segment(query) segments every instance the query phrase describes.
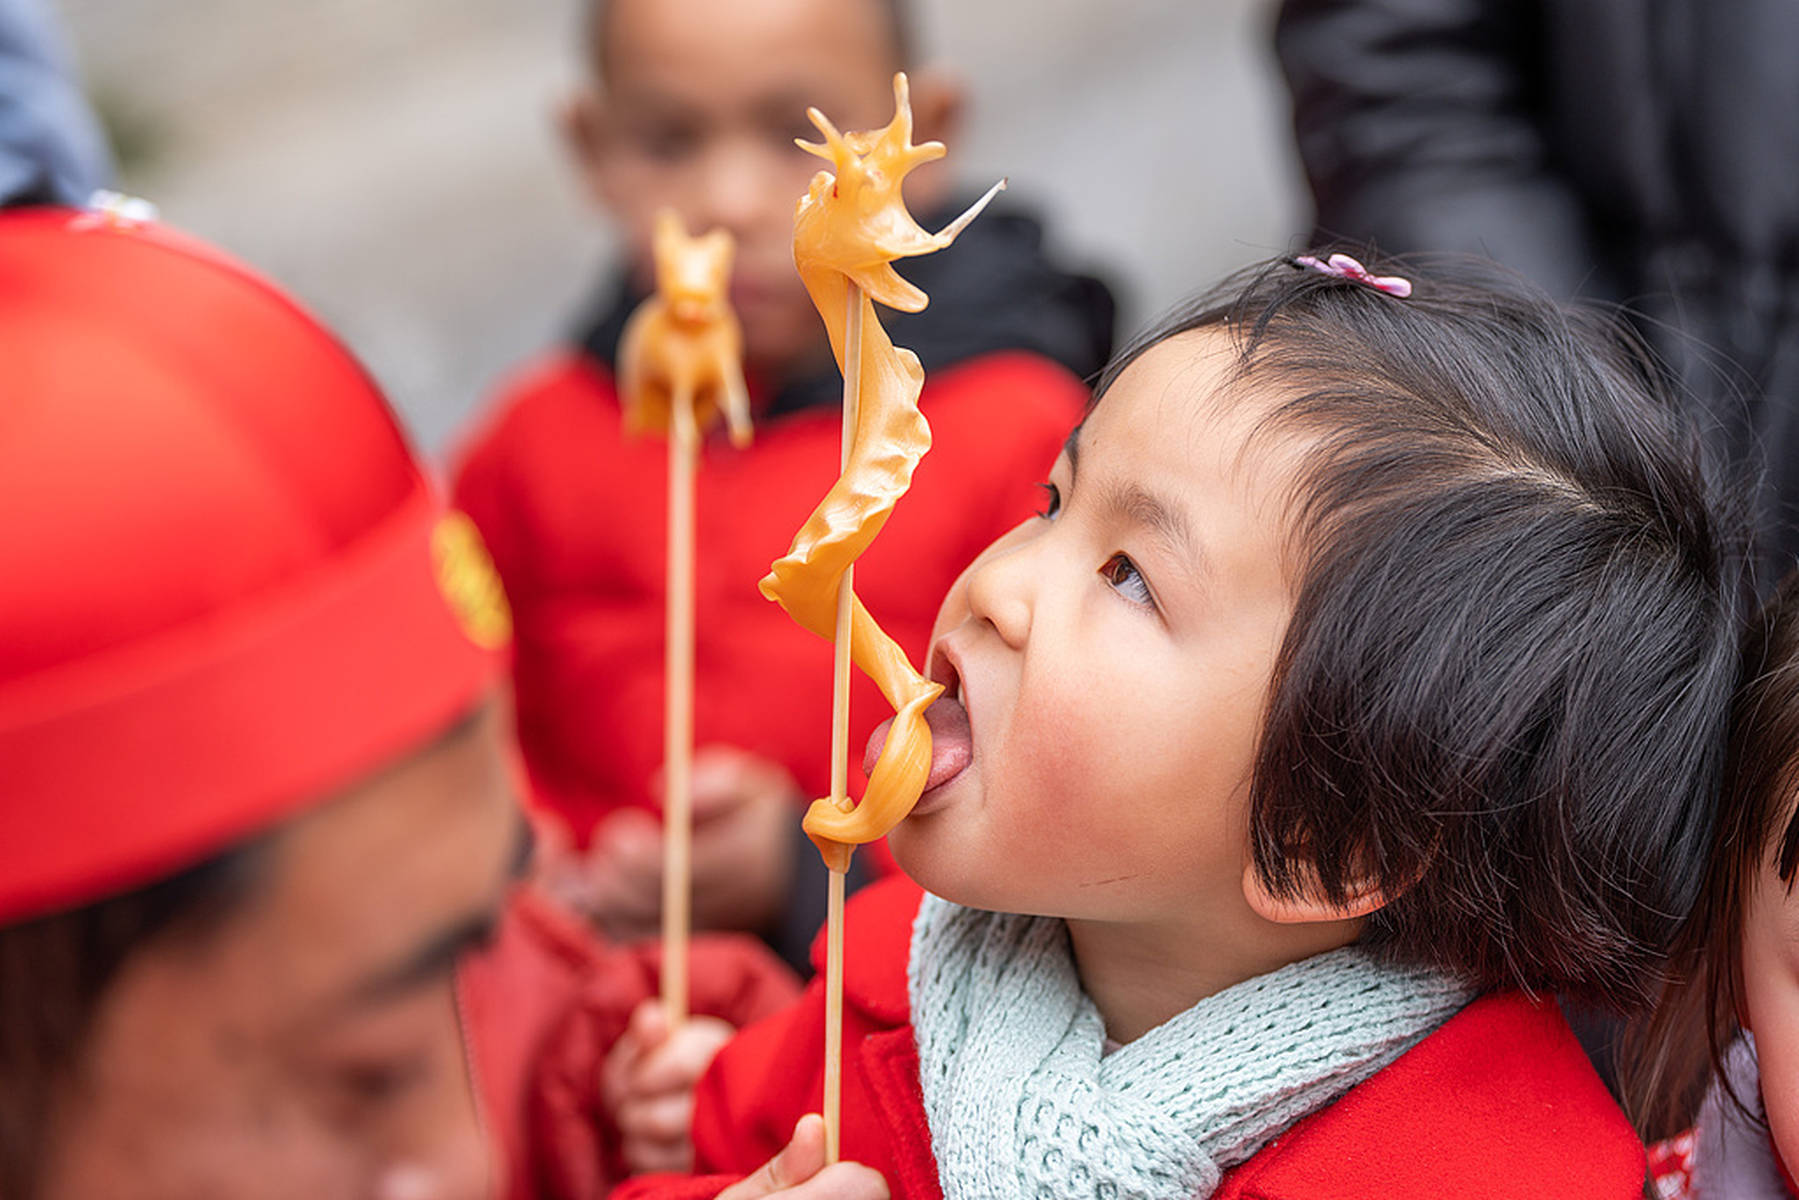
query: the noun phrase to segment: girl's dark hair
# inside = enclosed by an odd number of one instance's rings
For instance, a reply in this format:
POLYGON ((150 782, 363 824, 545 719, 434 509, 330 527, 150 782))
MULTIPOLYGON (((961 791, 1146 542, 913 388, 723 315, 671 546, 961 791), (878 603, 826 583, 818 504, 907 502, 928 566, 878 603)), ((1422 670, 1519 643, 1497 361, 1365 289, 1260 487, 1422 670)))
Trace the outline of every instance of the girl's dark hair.
POLYGON ((1743 597, 1746 526, 1718 497, 1695 428, 1677 412, 1647 351, 1613 318, 1564 307, 1494 266, 1463 260, 1426 275, 1421 263, 1364 259, 1373 273, 1413 279, 1408 300, 1283 259, 1241 273, 1163 322, 1106 370, 1099 394, 1147 347, 1187 330, 1220 328, 1237 343, 1236 380, 1268 400, 1263 432, 1304 436, 1310 448, 1294 493, 1295 607, 1274 672, 1250 793, 1255 868, 1272 892, 1343 903, 1370 884, 1391 899, 1369 918, 1363 941, 1400 960, 1439 966, 1478 986, 1566 992, 1624 1009, 1652 995, 1672 935, 1698 894, 1719 784, 1743 597))
MULTIPOLYGON (((1678 939, 1671 976, 1654 1011, 1629 1033, 1624 1081, 1627 1106, 1646 1138, 1666 1137, 1691 1126, 1708 1082, 1715 1077, 1729 1089, 1722 1058, 1739 1031, 1738 1014, 1743 1009, 1742 928, 1749 896, 1764 865, 1771 865, 1790 890, 1799 874, 1799 571, 1788 575, 1751 625, 1742 650, 1742 687, 1734 704, 1722 811, 1717 822, 1703 896, 1678 939)), ((1751 1119, 1761 1119, 1752 1097, 1728 1096, 1751 1119)))
POLYGON ((0 927, 0 1198, 30 1200, 35 1194, 55 1096, 79 1068, 80 1056, 103 996, 132 954, 163 938, 203 936, 239 908, 253 889, 264 848, 253 842, 142 889, 77 909, 0 927))

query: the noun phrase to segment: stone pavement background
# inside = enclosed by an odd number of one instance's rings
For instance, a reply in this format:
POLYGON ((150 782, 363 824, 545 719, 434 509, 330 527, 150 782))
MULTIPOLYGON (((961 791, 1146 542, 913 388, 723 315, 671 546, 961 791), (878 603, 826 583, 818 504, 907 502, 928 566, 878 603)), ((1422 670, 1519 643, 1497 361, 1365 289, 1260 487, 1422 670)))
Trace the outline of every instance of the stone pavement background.
MULTIPOLYGON (((585 216, 548 119, 555 99, 574 77, 574 0, 58 0, 89 86, 120 143, 123 188, 158 202, 166 219, 228 247, 297 291, 370 365, 426 448, 443 449, 499 374, 559 334, 610 252, 606 235, 585 216)), ((970 184, 1010 175, 1014 195, 1049 213, 1054 242, 1069 261, 1102 270, 1120 289, 1125 330, 1242 262, 1287 248, 1307 217, 1268 41, 1273 6, 1260 0, 918 0, 924 57, 955 67, 970 84, 969 124, 950 161, 970 184)))

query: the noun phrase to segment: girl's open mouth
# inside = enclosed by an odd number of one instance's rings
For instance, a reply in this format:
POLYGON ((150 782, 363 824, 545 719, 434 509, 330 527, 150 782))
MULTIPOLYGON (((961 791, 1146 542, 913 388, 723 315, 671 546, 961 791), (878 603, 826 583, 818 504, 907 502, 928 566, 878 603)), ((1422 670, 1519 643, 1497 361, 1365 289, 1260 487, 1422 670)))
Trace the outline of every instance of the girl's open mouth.
MULTIPOLYGON (((932 735, 932 754, 930 771, 925 784, 926 793, 959 775, 972 761, 973 755, 970 720, 962 699, 961 678, 952 664, 940 654, 933 654, 931 675, 934 681, 945 684, 945 692, 926 709, 924 716, 932 735)), ((871 772, 891 730, 891 716, 875 728, 868 741, 863 764, 865 773, 871 772)))

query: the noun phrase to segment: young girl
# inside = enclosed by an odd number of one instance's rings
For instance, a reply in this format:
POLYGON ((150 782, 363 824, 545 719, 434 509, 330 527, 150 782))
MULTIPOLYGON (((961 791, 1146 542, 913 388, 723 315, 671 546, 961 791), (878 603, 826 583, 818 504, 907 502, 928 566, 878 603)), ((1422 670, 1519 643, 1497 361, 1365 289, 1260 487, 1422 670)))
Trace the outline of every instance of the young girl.
POLYGON ((983 1196, 1240 1197, 1640 1197, 1644 1152, 1575 1044, 1549 993, 1634 1005, 1699 883, 1736 671, 1740 531, 1709 494, 1695 434, 1657 391, 1649 363, 1612 327, 1468 265, 1415 284, 1340 257, 1278 261, 1232 281, 1146 338, 1110 370, 1048 479, 1042 510, 971 564, 942 604, 928 665, 947 692, 933 709, 932 785, 890 842, 908 876, 866 892, 849 917, 841 1165, 819 1171, 819 1100, 822 994, 740 1036, 701 1082, 693 1126, 698 1162, 724 1178, 640 1181, 636 1194, 983 1196))
POLYGON ((1799 896, 1793 891, 1799 863, 1799 577, 1788 576, 1746 638, 1743 688, 1736 705, 1725 797, 1704 897, 1683 937, 1676 982, 1645 1027, 1644 1067, 1631 1090, 1641 1096, 1646 1129, 1659 1134, 1697 1122, 1695 1128, 1651 1149, 1651 1164, 1661 1196, 1749 1200, 1799 1196, 1792 1165, 1799 1164, 1799 896))

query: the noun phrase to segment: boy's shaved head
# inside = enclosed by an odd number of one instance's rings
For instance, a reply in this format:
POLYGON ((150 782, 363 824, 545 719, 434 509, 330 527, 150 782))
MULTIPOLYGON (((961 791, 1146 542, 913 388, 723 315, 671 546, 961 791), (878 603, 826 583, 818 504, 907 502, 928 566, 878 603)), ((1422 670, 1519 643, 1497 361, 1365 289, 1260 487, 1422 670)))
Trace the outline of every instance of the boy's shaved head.
MULTIPOLYGON (((564 113, 564 133, 593 198, 617 225, 639 288, 652 284, 650 241, 656 213, 672 208, 692 233, 724 228, 737 242, 730 298, 744 329, 746 362, 766 378, 803 374, 830 361, 818 318, 793 268, 791 244, 794 205, 822 164, 796 147, 795 138, 817 138, 805 112, 814 105, 844 129, 879 129, 893 116, 892 80, 910 49, 902 0, 588 0, 590 76, 564 113)), ((959 94, 950 79, 928 70, 914 74, 911 92, 917 140, 952 139, 959 94)), ((917 212, 929 212, 947 199, 948 176, 930 167, 907 181, 907 200, 917 212)))
MULTIPOLYGON (((909 69, 915 59, 916 46, 909 0, 846 0, 828 0, 831 4, 853 7, 859 4, 866 6, 878 21, 877 32, 884 37, 894 70, 909 69)), ((603 78, 608 65, 608 51, 612 49, 611 18, 616 11, 633 3, 658 3, 662 0, 586 0, 583 13, 584 44, 592 69, 603 78)))

